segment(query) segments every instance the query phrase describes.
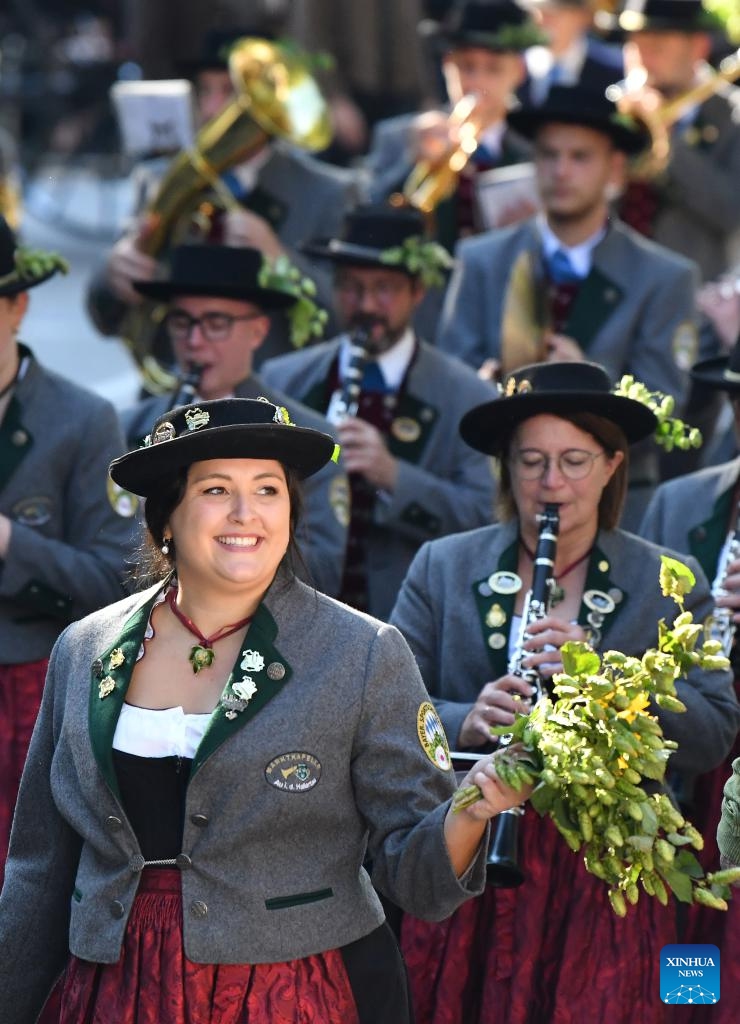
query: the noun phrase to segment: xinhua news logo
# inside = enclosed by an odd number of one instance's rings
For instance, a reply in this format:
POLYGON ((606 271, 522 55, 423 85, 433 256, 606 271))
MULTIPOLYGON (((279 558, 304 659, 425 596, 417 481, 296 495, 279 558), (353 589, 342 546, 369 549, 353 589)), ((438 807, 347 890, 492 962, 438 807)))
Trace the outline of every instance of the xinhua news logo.
POLYGON ((668 1004, 713 1004, 720 1001, 720 953, 717 945, 703 944, 674 944, 664 946, 661 951, 660 974, 660 988, 661 1000, 668 1004))

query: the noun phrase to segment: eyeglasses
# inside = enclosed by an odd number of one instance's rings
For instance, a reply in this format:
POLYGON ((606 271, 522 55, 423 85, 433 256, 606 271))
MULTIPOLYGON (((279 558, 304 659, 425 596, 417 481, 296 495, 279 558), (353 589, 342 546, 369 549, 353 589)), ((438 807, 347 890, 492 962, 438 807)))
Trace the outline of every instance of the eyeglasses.
POLYGON ((181 342, 189 339, 195 326, 199 326, 202 334, 208 342, 218 342, 226 340, 229 336, 235 322, 253 320, 265 314, 256 313, 240 316, 236 316, 223 312, 213 311, 204 313, 201 317, 194 317, 182 310, 172 310, 166 316, 164 320, 167 330, 172 341, 181 342))
MULTIPOLYGON (((569 480, 577 480, 582 479, 589 475, 597 458, 607 455, 604 451, 594 452, 578 449, 569 449, 560 453, 555 459, 560 473, 569 480)), ((542 478, 549 470, 553 459, 545 453, 535 449, 519 449, 510 455, 510 463, 520 478, 526 480, 533 480, 542 478)))
POLYGON ((403 280, 392 280, 382 281, 367 285, 351 279, 338 279, 335 284, 335 290, 347 301, 357 304, 361 302, 365 295, 370 295, 375 302, 380 305, 388 305, 407 286, 407 282, 403 280))

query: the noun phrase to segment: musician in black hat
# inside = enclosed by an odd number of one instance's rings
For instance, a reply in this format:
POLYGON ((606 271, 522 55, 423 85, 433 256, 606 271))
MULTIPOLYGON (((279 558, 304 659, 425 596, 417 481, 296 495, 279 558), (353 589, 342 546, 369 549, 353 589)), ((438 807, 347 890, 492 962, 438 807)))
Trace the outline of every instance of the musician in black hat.
MULTIPOLYGON (((621 116, 611 100, 577 86, 554 86, 544 104, 510 112, 509 123, 534 141, 536 175, 544 213, 523 223, 465 241, 459 245, 457 265, 448 290, 438 342, 443 351, 456 354, 487 375, 510 371, 535 359, 580 361, 587 359, 603 364, 614 383, 629 372, 651 389, 672 395, 680 407, 687 397, 689 368, 696 359, 697 333, 693 298, 698 269, 688 260, 649 242, 611 216, 609 201, 622 180, 628 156, 642 152, 648 138, 635 122, 621 116)), ((626 528, 636 527, 659 476, 658 453, 650 450, 633 463, 626 528)))
MULTIPOLYGON (((639 657, 657 642, 659 619, 673 620, 676 605, 660 594, 661 549, 619 528, 631 444, 650 437, 657 423, 652 412, 640 402, 614 394, 606 371, 592 363, 553 362, 522 367, 506 378, 500 398, 470 411, 461 421, 460 434, 469 445, 497 459, 500 476, 498 500, 499 524, 433 541, 420 549, 406 577, 390 620, 408 639, 453 749, 470 752, 490 749, 490 725, 508 725, 533 692, 522 672, 534 670, 546 681, 561 668, 559 650, 565 642, 588 639, 597 651, 616 650, 639 657), (532 583, 541 516, 547 506, 556 506, 559 525, 548 614, 523 623, 525 597, 532 583)), ((493 1024, 505 1019, 537 1024, 559 1020, 612 1022, 656 1021, 659 961, 651 952, 675 940, 675 904, 642 897, 625 918, 616 918, 607 896, 607 886, 585 870, 582 856, 572 854, 550 820, 527 807, 521 820, 518 863, 525 879, 520 889, 490 887, 440 925, 405 918, 401 943, 410 974, 417 1024, 493 1024)), ((688 713, 679 715, 655 709, 665 734, 679 743, 670 765, 689 778, 715 765, 729 749, 740 721, 730 673, 697 670, 676 685, 688 713)), ((686 603, 700 622, 711 608, 708 584, 695 560, 686 557, 698 580, 686 603)))
POLYGON ((491 394, 491 388, 457 360, 444 355, 417 336, 410 322, 428 284, 441 281, 450 258, 440 246, 424 241, 424 219, 417 211, 370 205, 349 214, 339 235, 308 243, 309 251, 334 265, 335 307, 346 333, 327 342, 266 363, 262 369, 265 380, 325 414, 334 422, 342 445, 344 467, 350 474, 352 512, 341 596, 348 603, 384 619, 389 614, 408 563, 423 540, 488 522, 493 501, 493 482, 487 462, 460 443, 452 429, 464 411, 491 394))
MULTIPOLYGON (((740 90, 717 78, 717 89, 710 87, 716 72, 707 64, 711 49, 711 33, 722 23, 697 0, 625 0, 614 22, 625 35, 625 64, 628 71, 621 108, 653 125, 653 149, 663 147, 667 155, 657 170, 631 180, 619 207, 622 220, 660 243, 697 261, 704 281, 718 278, 728 267, 732 237, 740 226, 740 197, 737 186, 740 175, 740 90), (662 110, 686 98, 673 122, 661 125, 662 110), (710 86, 705 94, 701 90, 707 82, 710 86)), ((739 73, 738 54, 734 55, 735 67, 739 73)))
MULTIPOLYGON (((134 508, 118 495, 107 493, 107 464, 125 444, 111 403, 39 364, 31 351, 18 337, 29 307, 30 291, 67 267, 58 256, 21 247, 4 219, 0 216, 0 878, 1 882, 16 792, 41 695, 49 654, 59 633, 71 621, 121 597, 134 508)), ((64 333, 60 325, 59 343, 63 345, 64 333)))
MULTIPOLYGON (((289 315, 299 298, 287 279, 280 286, 261 283, 265 265, 260 251, 252 248, 189 245, 174 249, 170 276, 164 280, 134 282, 141 295, 168 305, 164 323, 182 380, 188 380, 189 394, 180 397, 180 401, 221 399, 232 396, 247 398, 265 397, 279 405, 286 405, 301 421, 318 430, 330 430, 326 420, 277 389, 267 385, 253 370, 254 358, 270 330, 270 316, 281 309, 289 315)), ((334 597, 339 592, 349 516, 349 489, 345 470, 332 462, 308 482, 306 493, 306 515, 300 539, 303 544, 313 584, 334 597)), ((156 419, 171 405, 178 395, 164 395, 147 398, 121 415, 130 447, 140 443, 149 434, 156 419)))

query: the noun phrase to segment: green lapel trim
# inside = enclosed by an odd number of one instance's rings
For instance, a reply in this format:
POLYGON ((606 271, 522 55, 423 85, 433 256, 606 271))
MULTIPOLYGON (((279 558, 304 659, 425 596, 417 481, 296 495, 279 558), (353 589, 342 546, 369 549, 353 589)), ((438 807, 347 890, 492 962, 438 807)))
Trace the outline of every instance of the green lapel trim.
POLYGON ((588 631, 594 628, 601 633, 601 638, 593 643, 597 647, 627 604, 628 596, 621 587, 617 586, 610 578, 611 564, 609 559, 596 544, 590 557, 584 590, 584 594, 577 622, 588 631), (598 591, 610 597, 614 604, 613 610, 603 615, 588 606, 586 599, 590 591, 598 591))
POLYGON ((591 342, 608 318, 623 300, 623 289, 593 265, 590 272, 582 284, 569 313, 563 333, 575 339, 583 350, 587 350, 591 342))
POLYGON ((21 406, 14 394, 9 403, 0 428, 0 491, 5 487, 15 471, 29 453, 34 443, 34 439, 27 428, 23 425, 21 417, 21 406))
POLYGON ((734 488, 732 486, 721 494, 714 503, 710 517, 690 530, 688 537, 690 553, 698 560, 708 579, 712 580, 716 572, 720 552, 727 534, 734 488))
POLYGON ((239 653, 223 692, 221 701, 215 710, 192 763, 190 775, 191 779, 222 743, 237 732, 266 706, 291 678, 292 670, 273 643, 278 631, 277 624, 265 605, 261 603, 247 632, 243 650, 239 653), (231 688, 233 683, 237 684, 248 676, 256 685, 256 690, 241 710, 235 710, 235 704, 223 704, 238 697, 231 688), (242 662, 248 652, 252 652, 252 663, 261 663, 261 668, 242 668, 242 662))
MULTIPOLYGON (((508 670, 508 649, 512 618, 516 602, 517 592, 509 594, 493 593, 489 584, 492 573, 471 585, 482 632, 483 641, 489 657, 494 679, 506 674, 508 670), (491 646, 491 637, 497 637, 494 641, 498 646, 491 646)), ((518 536, 510 546, 502 552, 495 570, 515 573, 518 565, 518 536)))
POLYGON ((159 587, 154 595, 132 614, 127 621, 118 637, 104 653, 94 661, 91 667, 91 678, 89 704, 89 728, 93 752, 107 785, 120 801, 121 797, 112 758, 112 747, 113 737, 154 602, 161 591, 159 587), (107 688, 110 692, 101 698, 107 688))
POLYGON ((439 411, 427 402, 416 398, 404 391, 400 396, 395 410, 388 440, 389 449, 392 455, 406 462, 414 464, 420 461, 433 429, 439 417, 439 411))

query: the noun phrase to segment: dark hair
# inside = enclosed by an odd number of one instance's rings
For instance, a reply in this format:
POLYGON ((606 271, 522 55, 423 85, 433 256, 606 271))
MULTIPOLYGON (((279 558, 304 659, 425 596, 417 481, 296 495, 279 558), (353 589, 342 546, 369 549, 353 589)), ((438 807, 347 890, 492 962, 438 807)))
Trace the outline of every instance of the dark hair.
MULTIPOLYGON (((611 530, 618 526, 626 494, 629 456, 627 439, 622 429, 610 420, 592 413, 584 412, 562 413, 558 412, 556 417, 570 423, 593 437, 604 449, 610 457, 620 450, 624 457, 602 492, 598 507, 598 524, 601 529, 611 530)), ((524 420, 501 436, 496 457, 498 461, 499 477, 498 493, 496 506, 499 519, 505 521, 516 517, 517 511, 513 496, 508 456, 515 432, 524 420)))
MULTIPOLYGON (((145 528, 139 548, 133 577, 136 584, 142 587, 151 585, 167 576, 176 566, 176 554, 174 541, 169 539, 169 551, 166 555, 161 550, 167 523, 184 496, 190 467, 183 467, 174 475, 164 480, 160 489, 144 501, 144 512, 145 528)), ((303 510, 303 494, 301 482, 295 470, 281 463, 285 475, 290 503, 290 517, 289 544, 281 564, 293 575, 300 574, 305 580, 309 574, 296 540, 296 534, 303 510)))

